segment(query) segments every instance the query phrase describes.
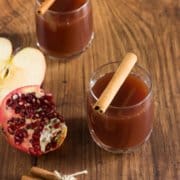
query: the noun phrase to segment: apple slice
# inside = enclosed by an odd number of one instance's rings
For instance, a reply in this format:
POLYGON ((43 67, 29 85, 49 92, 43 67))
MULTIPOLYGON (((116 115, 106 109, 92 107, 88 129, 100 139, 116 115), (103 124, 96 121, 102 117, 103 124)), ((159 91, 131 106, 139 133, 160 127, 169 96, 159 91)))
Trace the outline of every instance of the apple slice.
POLYGON ((0 65, 1 69, 0 74, 0 105, 1 103, 3 98, 10 92, 15 89, 23 86, 32 85, 38 85, 40 86, 44 79, 46 68, 45 58, 41 51, 37 49, 31 47, 27 47, 19 51, 15 56, 10 58, 10 46, 9 42, 4 39, 0 38, 0 52, 3 52, 4 55, 0 56, 0 65), (8 58, 10 59, 8 60, 4 60, 8 58), (4 47, 3 44, 3 40, 4 42, 4 47))
POLYGON ((5 73, 6 67, 7 66, 10 59, 10 57, 12 53, 12 45, 11 41, 5 38, 1 37, 0 38, 0 78, 3 78, 6 72, 5 73))
MULTIPOLYGON (((10 57, 12 53, 12 45, 11 41, 5 38, 1 37, 0 38, 0 60, 1 64, 4 60, 4 62, 9 60, 10 57)), ((1 69, 3 67, 1 66, 0 66, 1 69)))
POLYGON ((23 87, 24 86, 27 85, 41 85, 44 79, 46 67, 45 58, 41 51, 40 51, 37 49, 29 47, 27 47, 18 52, 13 58, 12 61, 12 67, 16 67, 13 69, 17 71, 13 71, 16 72, 16 79, 21 79, 21 81, 21 82, 17 82, 15 83, 22 86, 22 84, 20 83, 23 82, 23 87), (23 78, 22 76, 23 74, 23 78))

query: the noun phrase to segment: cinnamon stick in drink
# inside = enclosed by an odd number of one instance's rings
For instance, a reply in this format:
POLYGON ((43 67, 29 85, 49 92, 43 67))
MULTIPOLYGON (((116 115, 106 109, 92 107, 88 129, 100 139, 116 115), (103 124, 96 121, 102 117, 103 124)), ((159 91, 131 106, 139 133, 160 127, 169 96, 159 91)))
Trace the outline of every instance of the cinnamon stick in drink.
POLYGON ((133 53, 127 53, 123 60, 122 61, 120 65, 114 74, 112 78, 103 92, 93 107, 94 109, 100 113, 104 113, 107 109, 110 104, 125 80, 129 74, 131 70, 135 64, 137 60, 137 56, 133 53))
POLYGON ((44 0, 46 1, 42 2, 41 6, 38 8, 37 12, 38 14, 42 14, 43 15, 52 5, 55 1, 56 0, 44 0))

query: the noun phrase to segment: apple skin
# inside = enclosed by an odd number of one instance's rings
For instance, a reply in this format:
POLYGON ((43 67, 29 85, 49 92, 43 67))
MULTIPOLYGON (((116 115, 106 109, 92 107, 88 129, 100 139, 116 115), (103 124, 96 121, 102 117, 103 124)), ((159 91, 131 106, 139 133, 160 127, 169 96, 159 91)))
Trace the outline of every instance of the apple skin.
MULTIPOLYGON (((35 48, 30 47, 26 47, 17 52, 14 57, 10 57, 10 55, 9 55, 9 59, 5 60, 5 58, 4 59, 0 59, 0 67, 6 67, 4 68, 9 70, 7 76, 3 77, 4 75, 0 77, 0 104, 5 96, 10 92, 20 87, 31 85, 41 85, 44 79, 46 70, 46 63, 45 58, 42 52, 39 50, 35 48)), ((6 45, 8 49, 4 54, 6 55, 3 56, 7 58, 9 53, 11 53, 10 49, 10 46, 6 41, 6 45)), ((5 40, 3 38, 3 43, 1 37, 0 40, 0 52, 2 47, 5 48, 1 45, 3 44, 5 40)))

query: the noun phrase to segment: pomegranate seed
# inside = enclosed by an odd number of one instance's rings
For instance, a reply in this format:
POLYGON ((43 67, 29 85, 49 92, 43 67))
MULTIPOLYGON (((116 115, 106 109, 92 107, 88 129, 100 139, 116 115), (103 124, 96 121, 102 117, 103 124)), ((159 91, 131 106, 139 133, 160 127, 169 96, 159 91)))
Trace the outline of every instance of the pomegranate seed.
POLYGON ((7 124, 14 124, 13 118, 11 118, 11 119, 7 121, 7 124))
POLYGON ((7 131, 10 133, 8 134, 14 135, 16 128, 14 125, 10 125, 7 129, 7 131))
POLYGON ((15 143, 19 145, 20 144, 23 142, 23 138, 20 137, 15 135, 14 138, 15 143))
POLYGON ((30 142, 34 148, 34 146, 39 146, 40 143, 39 142, 32 139, 31 138, 30 142))
POLYGON ((13 104, 14 103, 12 99, 8 99, 6 105, 7 103, 7 106, 11 107, 13 104))
POLYGON ((18 103, 21 107, 24 103, 22 101, 18 103))
POLYGON ((57 146, 57 141, 53 140, 51 143, 51 147, 54 148, 57 146))
POLYGON ((29 149, 29 153, 33 155, 40 155, 42 153, 40 149, 40 148, 35 149, 34 147, 30 147, 29 149))
POLYGON ((40 125, 38 128, 39 131, 42 131, 44 127, 44 125, 40 125))
POLYGON ((56 129, 57 129, 61 126, 59 125, 61 124, 58 123, 54 124, 53 128, 54 127, 56 129))
POLYGON ((49 151, 51 148, 51 144, 49 142, 46 146, 45 151, 49 151))
POLYGON ((26 127, 26 129, 32 129, 32 125, 31 124, 27 124, 26 127))
POLYGON ((29 149, 29 153, 32 154, 34 154, 34 150, 31 146, 29 149))
POLYGON ((33 140, 39 141, 40 135, 36 134, 33 134, 32 139, 33 137, 33 140))
POLYGON ((33 145, 34 151, 37 153, 41 153, 41 150, 39 145, 33 145))
POLYGON ((35 116, 36 118, 40 117, 39 114, 36 113, 35 116))
POLYGON ((12 97, 13 101, 14 100, 18 99, 18 94, 14 94, 12 97))
POLYGON ((21 110, 20 107, 16 107, 15 110, 16 115, 17 114, 20 113, 21 110))
POLYGON ((25 129, 21 129, 21 133, 23 134, 24 138, 27 138, 28 136, 28 134, 26 130, 25 129))

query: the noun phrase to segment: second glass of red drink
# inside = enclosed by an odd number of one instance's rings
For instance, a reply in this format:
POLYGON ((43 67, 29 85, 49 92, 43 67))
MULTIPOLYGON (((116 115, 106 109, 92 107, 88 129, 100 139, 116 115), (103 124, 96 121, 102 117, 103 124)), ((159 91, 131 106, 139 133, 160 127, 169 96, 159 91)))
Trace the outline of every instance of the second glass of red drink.
MULTIPOLYGON (((40 49, 44 52, 51 57, 56 58, 66 58, 71 57, 80 53, 84 51, 88 47, 92 40, 94 35, 93 31, 93 27, 92 8, 90 0, 56 0, 54 4, 43 15, 36 13, 36 23, 37 43, 40 49)), ((36 0, 36 8, 37 10, 43 1, 44 0, 36 0)))

